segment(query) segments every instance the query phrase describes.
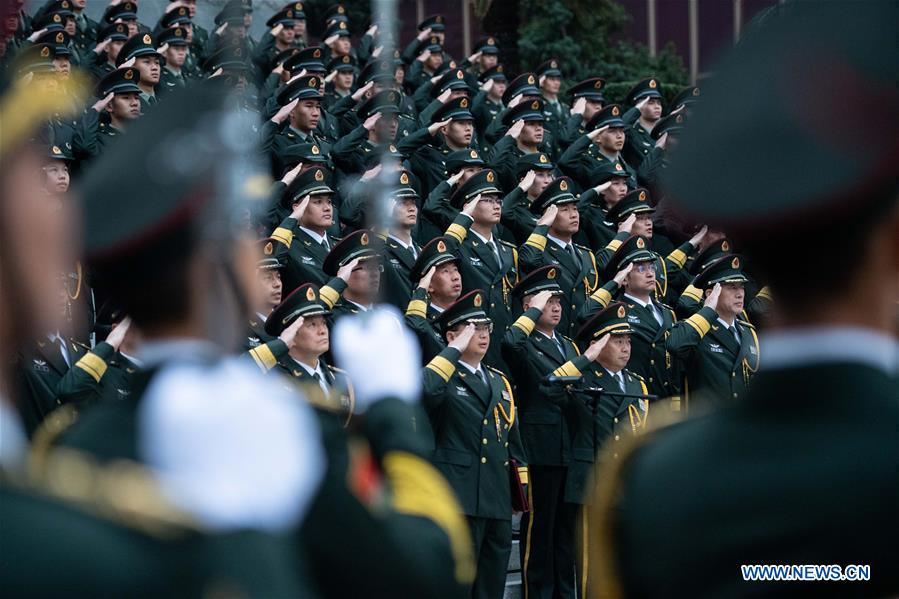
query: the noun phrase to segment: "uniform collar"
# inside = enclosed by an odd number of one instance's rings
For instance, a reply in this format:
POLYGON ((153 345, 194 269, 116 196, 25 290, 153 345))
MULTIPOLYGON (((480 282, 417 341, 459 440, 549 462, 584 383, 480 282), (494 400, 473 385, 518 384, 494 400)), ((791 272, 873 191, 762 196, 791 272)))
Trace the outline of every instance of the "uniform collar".
POLYGON ((319 234, 312 230, 302 226, 299 226, 300 230, 301 230, 311 237, 312 239, 321 244, 324 240, 327 233, 323 236, 319 234))
POLYGON ((547 233, 546 237, 552 241, 563 249, 567 249, 568 245, 573 245, 573 242, 566 242, 548 233, 547 233))
POLYGON ((475 374, 479 372, 481 368, 480 363, 476 366, 470 364, 460 359, 458 363, 464 366, 470 373, 475 374))
POLYGON ((491 241, 494 241, 492 233, 490 238, 486 238, 484 237, 472 228, 468 230, 475 235, 485 244, 486 244, 491 241))
POLYGON ((855 363, 870 366, 882 371, 890 376, 895 376, 899 370, 899 342, 896 337, 875 330, 858 327, 821 326, 782 330, 777 330, 765 333, 760 340, 760 346, 765 350, 761 365, 765 371, 794 368, 808 365, 834 363, 855 363))
POLYGON ((628 299, 637 304, 645 308, 649 308, 653 301, 644 302, 644 301, 629 294, 626 293, 622 295, 628 299))

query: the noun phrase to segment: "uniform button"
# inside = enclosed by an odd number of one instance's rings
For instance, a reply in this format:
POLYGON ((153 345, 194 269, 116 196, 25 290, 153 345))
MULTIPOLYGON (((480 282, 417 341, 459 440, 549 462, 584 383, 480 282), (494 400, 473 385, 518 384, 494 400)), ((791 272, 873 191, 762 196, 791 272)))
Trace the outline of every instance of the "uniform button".
POLYGON ((734 393, 733 396, 733 398, 737 398, 738 397, 737 393, 734 393))
POLYGON ((619 435, 615 435, 615 441, 619 441, 620 440, 620 436, 619 435))
POLYGON ((619 456, 616 452, 614 455, 614 459, 615 458, 617 459, 619 456))
POLYGON ((653 382, 653 378, 651 377, 649 377, 649 382, 651 383, 653 382))
POLYGON ((483 422, 484 425, 488 425, 489 423, 487 419, 484 419, 483 422))
POLYGON ((485 464, 487 460, 486 461, 486 457, 482 457, 481 459, 481 463, 484 464, 485 464))
POLYGON ((654 363, 654 359, 651 359, 650 362, 651 365, 654 365, 655 361, 654 363))
POLYGON ((735 376, 735 372, 732 372, 731 376, 733 377, 735 376))
POLYGON ((656 347, 656 344, 654 343, 652 343, 651 347, 654 348, 656 347))
POLYGON ((576 308, 575 304, 572 304, 571 307, 572 309, 576 309, 576 308))
POLYGON ((488 444, 488 442, 487 438, 483 438, 482 441, 483 444, 486 445, 488 444))
POLYGON ((505 442, 504 445, 504 447, 508 447, 509 443, 507 442, 505 442))
POLYGON ((617 417, 615 418, 614 419, 614 423, 618 423, 619 419, 617 417))
POLYGON ((495 307, 495 303, 491 302, 490 306, 492 307, 490 308, 495 307))
POLYGON ((507 462, 506 460, 504 463, 504 466, 508 466, 509 464, 508 460, 507 462))

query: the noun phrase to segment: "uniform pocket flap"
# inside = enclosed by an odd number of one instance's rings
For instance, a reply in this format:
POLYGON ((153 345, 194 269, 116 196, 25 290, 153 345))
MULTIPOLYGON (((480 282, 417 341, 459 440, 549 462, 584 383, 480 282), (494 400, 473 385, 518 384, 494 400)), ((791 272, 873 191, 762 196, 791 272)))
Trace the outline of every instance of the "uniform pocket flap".
POLYGON ((443 463, 462 466, 470 466, 472 463, 472 455, 464 451, 442 448, 434 451, 433 461, 439 463, 443 463))

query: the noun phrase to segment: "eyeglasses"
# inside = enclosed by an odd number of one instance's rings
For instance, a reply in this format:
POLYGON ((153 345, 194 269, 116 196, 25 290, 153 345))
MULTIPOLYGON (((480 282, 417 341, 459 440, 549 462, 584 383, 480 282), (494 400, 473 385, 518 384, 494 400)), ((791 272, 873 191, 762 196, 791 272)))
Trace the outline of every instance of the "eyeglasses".
POLYGON ((494 329, 493 322, 489 323, 475 323, 475 331, 481 333, 485 332, 492 333, 494 329))
POLYGON ((384 269, 383 265, 379 262, 375 261, 367 261, 359 264, 352 272, 363 270, 370 272, 379 272, 383 273, 384 269))
POLYGON ((637 263, 633 263, 633 270, 640 273, 651 271, 655 272, 657 270, 655 262, 641 262, 637 263))

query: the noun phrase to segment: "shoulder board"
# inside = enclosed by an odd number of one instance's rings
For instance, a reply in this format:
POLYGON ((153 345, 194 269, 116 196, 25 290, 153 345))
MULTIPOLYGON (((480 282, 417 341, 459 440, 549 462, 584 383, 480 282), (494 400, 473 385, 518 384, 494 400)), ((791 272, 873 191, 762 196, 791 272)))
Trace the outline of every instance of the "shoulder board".
POLYGON ((578 244, 574 244, 575 246, 576 247, 587 252, 592 252, 592 250, 590 250, 590 248, 583 245, 578 244))
POLYGON ((388 244, 392 247, 396 247, 398 245, 395 241, 385 234, 381 233, 376 233, 376 236, 388 244))
POLYGON ((641 381, 642 381, 646 380, 643 377, 638 374, 627 369, 625 369, 625 373, 626 372, 635 378, 641 381))
POLYGON ((755 329, 755 326, 751 323, 745 320, 740 319, 736 319, 736 323, 737 322, 749 328, 754 329, 755 329))
POLYGON ((509 242, 503 239, 500 239, 500 243, 504 245, 513 249, 517 249, 516 248, 515 244, 509 242))
POLYGON ((500 376, 501 378, 506 379, 506 376, 502 371, 488 365, 484 364, 485 367, 489 370, 500 376))

